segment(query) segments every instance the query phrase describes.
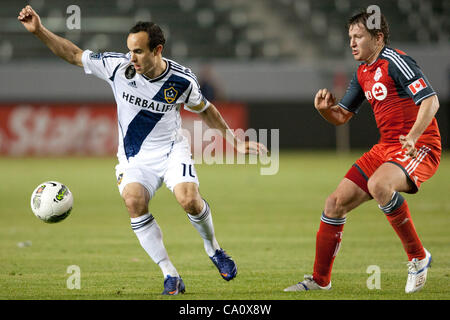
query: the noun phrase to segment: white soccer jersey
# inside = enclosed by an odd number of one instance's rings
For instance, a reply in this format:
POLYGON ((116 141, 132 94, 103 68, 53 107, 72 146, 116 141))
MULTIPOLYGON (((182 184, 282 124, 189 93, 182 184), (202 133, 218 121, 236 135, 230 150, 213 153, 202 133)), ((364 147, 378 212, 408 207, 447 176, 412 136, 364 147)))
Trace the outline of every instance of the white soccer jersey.
POLYGON ((180 113, 180 107, 183 103, 186 110, 197 113, 204 111, 210 104, 202 95, 196 77, 190 70, 171 60, 163 58, 167 63, 167 68, 161 75, 154 79, 149 78, 136 72, 130 60, 130 54, 125 54, 108 52, 102 53, 94 53, 89 50, 83 51, 82 60, 86 74, 93 74, 109 83, 112 88, 117 106, 119 140, 117 154, 119 161, 144 160, 157 150, 163 150, 180 137, 181 120, 180 113))

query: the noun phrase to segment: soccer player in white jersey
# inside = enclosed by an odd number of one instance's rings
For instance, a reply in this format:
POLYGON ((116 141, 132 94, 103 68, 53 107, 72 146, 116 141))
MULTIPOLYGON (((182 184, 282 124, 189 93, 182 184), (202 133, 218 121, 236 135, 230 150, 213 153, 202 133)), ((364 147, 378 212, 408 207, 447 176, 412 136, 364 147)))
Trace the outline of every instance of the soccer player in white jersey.
POLYGON ((225 138, 234 145, 238 152, 260 154, 268 151, 265 146, 256 142, 238 140, 234 135, 213 104, 206 100, 202 95, 195 75, 188 69, 162 56, 165 40, 163 33, 158 25, 150 22, 139 22, 131 29, 127 39, 128 53, 95 53, 88 50, 83 51, 71 42, 54 34, 43 26, 38 15, 30 6, 26 6, 19 14, 18 18, 27 30, 40 39, 56 55, 70 63, 82 67, 87 74, 93 74, 111 84, 117 105, 119 138, 118 155, 119 164, 115 167, 119 190, 129 212, 132 227, 140 243, 151 258, 161 268, 164 278, 164 294, 173 295, 185 292, 185 286, 177 270, 172 263, 164 246, 160 228, 148 208, 148 203, 163 182, 173 193, 176 199, 185 211, 190 221, 203 239, 205 251, 219 271, 222 278, 228 281, 236 276, 237 268, 235 263, 220 246, 215 237, 211 211, 207 202, 201 197, 198 187, 199 183, 192 159, 189 144, 180 132, 181 120, 179 110, 182 104, 188 110, 199 114, 209 127, 218 129, 225 138))

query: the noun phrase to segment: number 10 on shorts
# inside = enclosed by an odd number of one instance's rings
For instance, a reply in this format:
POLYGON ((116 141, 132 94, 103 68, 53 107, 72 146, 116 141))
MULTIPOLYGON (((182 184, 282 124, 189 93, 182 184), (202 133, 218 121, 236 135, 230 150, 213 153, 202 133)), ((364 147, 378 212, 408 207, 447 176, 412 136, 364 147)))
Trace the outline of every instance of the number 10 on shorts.
POLYGON ((187 176, 186 175, 188 172, 190 177, 195 178, 195 176, 192 172, 192 164, 186 165, 188 164, 182 163, 183 169, 183 176, 187 176))

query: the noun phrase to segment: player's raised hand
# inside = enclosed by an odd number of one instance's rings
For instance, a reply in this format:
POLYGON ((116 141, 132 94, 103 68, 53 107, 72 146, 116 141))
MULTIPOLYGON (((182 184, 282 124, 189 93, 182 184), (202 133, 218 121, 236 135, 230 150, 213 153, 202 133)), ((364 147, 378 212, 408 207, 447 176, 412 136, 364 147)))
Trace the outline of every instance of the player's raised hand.
POLYGON ((321 110, 325 110, 330 108, 335 105, 336 105, 336 99, 334 95, 325 88, 326 89, 320 89, 316 94, 314 101, 315 108, 320 111, 321 110))
POLYGON ((253 141, 241 141, 237 143, 236 148, 237 151, 244 154, 257 154, 262 155, 267 153, 268 152, 267 148, 263 144, 253 141))
POLYGON ((411 156, 409 157, 415 158, 417 154, 417 150, 415 147, 415 141, 411 138, 407 136, 401 135, 400 134, 399 140, 402 146, 402 148, 406 150, 406 155, 411 156))
POLYGON ((34 11, 30 5, 25 6, 20 12, 18 16, 18 20, 22 23, 27 30, 32 33, 36 33, 42 25, 41 24, 40 18, 38 14, 34 11))

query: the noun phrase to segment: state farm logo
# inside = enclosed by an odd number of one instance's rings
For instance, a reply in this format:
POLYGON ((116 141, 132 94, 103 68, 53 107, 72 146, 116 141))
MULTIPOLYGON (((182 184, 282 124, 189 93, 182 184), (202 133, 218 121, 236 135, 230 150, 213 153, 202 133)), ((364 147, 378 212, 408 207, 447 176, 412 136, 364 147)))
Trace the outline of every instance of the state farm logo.
POLYGON ((380 82, 378 82, 374 84, 372 88, 372 96, 376 99, 380 101, 384 100, 386 98, 387 94, 387 90, 386 86, 382 83, 380 82))
POLYGON ((8 105, 0 107, 0 155, 10 155, 14 156, 31 155, 111 155, 117 151, 117 128, 116 111, 113 104, 100 106, 79 104, 63 104, 35 105, 8 105))

